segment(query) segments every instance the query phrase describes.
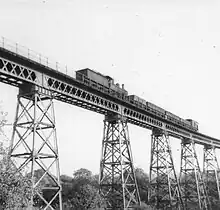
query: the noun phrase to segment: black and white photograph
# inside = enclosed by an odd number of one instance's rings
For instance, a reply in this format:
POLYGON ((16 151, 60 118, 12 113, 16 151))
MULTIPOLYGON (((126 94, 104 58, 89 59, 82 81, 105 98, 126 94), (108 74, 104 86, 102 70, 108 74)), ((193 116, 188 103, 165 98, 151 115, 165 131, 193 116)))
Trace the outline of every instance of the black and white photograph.
POLYGON ((220 73, 220 1, 216 0, 0 0, 0 210, 220 210, 220 122, 220 101, 218 96, 220 73))

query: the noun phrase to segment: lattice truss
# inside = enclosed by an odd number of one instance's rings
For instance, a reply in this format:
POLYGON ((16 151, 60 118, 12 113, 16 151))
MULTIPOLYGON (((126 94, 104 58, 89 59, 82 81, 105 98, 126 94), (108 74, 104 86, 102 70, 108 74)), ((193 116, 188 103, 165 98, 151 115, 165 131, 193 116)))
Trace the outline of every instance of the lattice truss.
POLYGON ((180 188, 174 168, 173 160, 169 140, 169 138, 163 131, 154 129, 152 134, 151 149, 150 177, 149 193, 148 195, 150 204, 158 209, 182 209, 183 205, 180 192, 180 188))
POLYGON ((34 90, 30 93, 24 93, 20 88, 20 93, 19 93, 16 113, 16 117, 13 129, 13 134, 11 143, 10 154, 12 161, 17 165, 17 171, 31 178, 32 182, 32 196, 29 205, 33 207, 36 202, 40 202, 44 209, 56 209, 53 203, 56 199, 60 206, 60 209, 62 209, 60 177, 59 167, 58 152, 55 123, 54 108, 52 96, 43 94, 36 90, 34 90), (49 190, 51 194, 51 197, 46 199, 42 195, 45 190, 49 190))
POLYGON ((199 207, 199 209, 208 209, 209 202, 205 185, 200 169, 197 156, 196 153, 195 147, 195 143, 194 142, 189 140, 183 139, 181 145, 181 163, 180 178, 180 182, 182 191, 182 195, 184 202, 185 207, 187 208, 191 206, 199 207))
MULTIPOLYGON (((59 72, 54 72, 50 75, 44 73, 22 65, 12 61, 15 59, 10 58, 9 60, 0 56, 0 81, 14 86, 19 86, 22 84, 27 83, 40 86, 41 87, 50 90, 57 94, 54 95, 55 99, 68 103, 106 115, 108 111, 120 114, 123 113, 123 115, 127 117, 128 122, 142 127, 149 128, 156 127, 160 129, 165 129, 169 132, 176 135, 175 137, 180 136, 178 137, 190 138, 191 136, 190 132, 180 128, 157 118, 148 116, 148 114, 139 111, 130 107, 130 105, 125 107, 119 102, 116 101, 109 98, 110 95, 104 91, 102 87, 94 83, 88 84, 88 82, 83 83, 88 87, 86 89, 82 89, 78 82, 76 84, 75 78, 72 78, 66 75, 66 79, 61 79, 64 75, 59 72), (94 89, 103 92, 108 98, 102 96, 96 93, 94 93, 94 89)), ((215 146, 220 147, 219 140, 211 138, 204 135, 197 133, 198 134, 193 133, 193 138, 197 140, 197 142, 207 142, 209 145, 210 139, 215 146)), ((139 109, 146 111, 146 107, 139 107, 139 109)), ((38 67, 47 69, 47 67, 41 65, 38 67)), ((8 54, 11 56, 11 53, 8 54)), ((35 64, 37 63, 33 61, 35 64)))
MULTIPOLYGON (((11 75, 15 76, 19 78, 26 79, 24 80, 30 81, 37 84, 39 81, 36 76, 36 73, 32 70, 21 65, 19 65, 10 61, 6 59, 0 58, 0 69, 4 70, 2 71, 11 75)), ((5 82, 7 82, 6 76, 1 75, 1 79, 5 79, 5 82)), ((12 81, 16 81, 15 77, 12 81)), ((19 81, 18 84, 20 84, 19 81)))
POLYGON ((220 178, 220 174, 219 165, 217 159, 215 147, 214 147, 206 145, 204 147, 204 164, 203 168, 204 172, 204 177, 207 188, 207 192, 211 201, 212 198, 213 202, 217 202, 215 201, 218 200, 220 201, 220 184, 219 186, 220 178))
POLYGON ((128 209, 132 208, 136 204, 140 205, 140 199, 136 180, 134 172, 133 162, 132 158, 130 141, 128 131, 127 121, 118 115, 113 117, 107 117, 104 121, 104 136, 102 144, 102 153, 100 167, 100 190, 101 194, 105 200, 107 209, 128 209))

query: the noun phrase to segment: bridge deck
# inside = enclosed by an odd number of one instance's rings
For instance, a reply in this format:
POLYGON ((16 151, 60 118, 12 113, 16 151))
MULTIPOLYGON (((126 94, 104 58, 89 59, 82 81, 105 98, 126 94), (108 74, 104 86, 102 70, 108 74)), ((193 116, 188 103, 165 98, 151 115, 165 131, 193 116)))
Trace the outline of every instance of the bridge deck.
POLYGON ((136 106, 127 101, 112 96, 86 84, 60 71, 54 69, 44 63, 43 64, 27 57, 25 57, 2 46, 0 49, 0 82, 6 83, 10 85, 19 87, 25 84, 33 85, 39 89, 39 91, 43 91, 48 90, 53 92, 55 99, 93 111, 106 115, 110 112, 123 115, 128 118, 128 122, 148 129, 158 128, 168 132, 169 135, 179 138, 186 138, 194 140, 196 143, 206 145, 212 145, 220 149, 220 140, 198 132, 195 132, 155 115, 144 109, 136 106))

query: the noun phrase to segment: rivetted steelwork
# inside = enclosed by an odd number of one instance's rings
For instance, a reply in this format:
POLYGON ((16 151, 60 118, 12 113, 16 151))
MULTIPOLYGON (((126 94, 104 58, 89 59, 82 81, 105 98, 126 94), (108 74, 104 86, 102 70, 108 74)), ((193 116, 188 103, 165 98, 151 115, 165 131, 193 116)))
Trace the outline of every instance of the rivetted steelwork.
POLYGON ((104 134, 102 144, 102 152, 100 166, 100 192, 103 197, 107 200, 106 205, 107 203, 106 209, 133 209, 134 205, 140 205, 140 198, 137 184, 135 176, 129 136, 128 131, 127 119, 119 115, 112 115, 106 117, 104 121, 104 134))
POLYGON ((211 196, 212 196, 214 192, 216 194, 217 191, 218 198, 220 201, 220 172, 216 154, 216 151, 214 147, 206 145, 205 147, 204 145, 204 153, 203 168, 204 180, 207 188, 207 192, 211 201, 211 196), (210 188, 207 186, 211 185, 215 187, 210 188))
POLYGON ((182 188, 182 196, 184 203, 185 208, 188 209, 190 204, 197 202, 199 209, 203 210, 207 210, 211 209, 210 206, 209 198, 207 192, 205 182, 204 182, 198 161, 195 148, 195 143, 192 141, 188 139, 183 139, 181 145, 181 159, 180 180, 180 184, 182 188))
POLYGON ((170 145, 169 140, 169 136, 161 130, 154 129, 152 134, 151 147, 150 175, 149 186, 149 191, 148 195, 149 203, 153 205, 156 209, 175 209, 179 210, 184 209, 181 193, 180 187, 174 167, 172 154, 170 145))
MULTIPOLYGON (((56 138, 52 139, 55 143, 54 147, 49 146, 48 136, 42 137, 43 143, 39 150, 35 145, 35 137, 39 135, 37 122, 45 126, 42 120, 38 121, 36 115, 26 109, 31 103, 35 110, 42 111, 44 117, 48 115, 48 107, 44 108, 38 105, 38 102, 48 99, 50 105, 52 103, 52 99, 54 99, 93 111, 101 114, 106 115, 105 130, 110 132, 112 137, 118 134, 117 126, 122 125, 121 135, 126 133, 127 123, 153 130, 151 171, 155 174, 157 182, 156 185, 158 187, 162 184, 166 184, 167 190, 163 196, 163 201, 168 202, 171 209, 176 203, 181 210, 181 198, 185 204, 192 198, 189 197, 187 187, 194 189, 191 184, 190 180, 185 180, 181 188, 185 190, 182 198, 174 169, 168 138, 170 136, 182 139, 181 172, 182 177, 189 178, 194 173, 196 181, 196 189, 192 199, 197 199, 200 209, 207 209, 209 204, 205 183, 203 182, 194 148, 195 143, 214 148, 220 148, 220 140, 203 134, 197 131, 197 125, 195 121, 186 120, 183 122, 193 125, 194 130, 182 125, 180 117, 180 124, 175 121, 178 117, 168 112, 167 118, 162 115, 155 114, 146 109, 146 107, 132 103, 124 98, 127 93, 123 85, 121 89, 118 84, 114 84, 111 77, 106 77, 106 83, 114 88, 109 90, 100 86, 97 82, 91 81, 87 79, 79 79, 81 76, 70 76, 60 71, 58 63, 52 66, 48 59, 38 54, 34 56, 29 49, 24 52, 16 44, 14 48, 6 43, 4 39, 0 42, 0 81, 19 88, 20 92, 18 98, 18 107, 32 119, 33 123, 26 121, 19 122, 20 116, 17 111, 13 132, 13 136, 11 146, 11 158, 24 158, 24 163, 18 166, 19 170, 30 163, 31 170, 33 194, 36 192, 39 183, 45 176, 49 176, 54 182, 55 195, 48 202, 39 194, 38 195, 50 209, 55 209, 52 205, 53 200, 58 196, 61 205, 61 187, 59 179, 59 164, 58 149, 56 145, 56 138), (34 181, 34 167, 37 163, 45 172, 40 178, 38 183, 34 181), (33 146, 27 146, 27 141, 23 134, 19 130, 24 127, 33 137, 31 141, 33 146), (50 171, 50 165, 45 166, 46 159, 51 159, 55 160, 51 164, 56 165, 55 178, 50 171), (126 119, 126 123, 122 120, 115 124, 108 118, 113 115, 122 117, 120 119, 126 119), (161 175, 165 175, 166 170, 168 174, 168 182, 160 181, 161 175), (118 97, 110 93, 118 90, 125 95, 118 97), (24 152, 16 151, 17 147, 22 141, 24 152), (161 130, 163 135, 155 135, 155 130, 161 130), (41 148, 47 148, 47 152, 41 153, 41 148), (163 154, 167 156, 168 160, 164 160, 163 154), (15 143, 15 134, 17 134, 17 143, 15 143), (162 171, 159 169, 166 164, 162 171), (51 96, 45 98, 44 95, 51 96), (24 103, 20 101, 28 100, 24 103), (156 162, 161 164, 155 165, 156 162), (172 202, 168 201, 172 198, 172 202)), ((139 203, 139 198, 138 191, 133 170, 133 163, 128 138, 123 138, 123 143, 117 140, 118 145, 114 147, 106 133, 103 143, 103 152, 101 161, 100 178, 100 185, 104 193, 104 188, 113 189, 115 182, 105 184, 105 175, 109 175, 111 179, 115 179, 115 172, 122 178, 118 187, 120 194, 120 201, 119 208, 124 209, 129 208, 135 203, 139 203), (129 165, 123 165, 121 161, 116 162, 121 166, 111 173, 108 170, 108 157, 114 157, 116 154, 118 160, 124 155, 123 159, 128 157, 129 165), (116 152, 107 152, 110 147, 116 152), (131 167, 124 173, 127 166, 131 167), (122 153, 126 150, 127 156, 122 153), (127 182, 129 177, 131 182, 127 182)), ((52 128, 55 133, 55 125, 53 120, 47 129, 52 128)), ((113 202, 108 204, 113 210, 115 205, 113 202)), ((148 105, 160 110, 160 108, 153 104, 148 105)), ((155 197, 159 197, 159 191, 155 192, 155 197)), ((217 163, 214 170, 219 170, 217 163)), ((144 100, 138 99, 141 105, 144 100)), ((208 163, 208 159, 203 159, 208 163)), ((113 166, 114 162, 109 163, 113 166)), ((204 150, 208 156, 207 150, 204 150)), ((32 206, 33 204, 33 196, 32 197, 32 206)))
POLYGON ((45 205, 43 209, 56 209, 52 205, 53 201, 58 198, 60 210, 62 210, 62 204, 61 189, 60 176, 59 159, 57 142, 56 133, 53 100, 53 96, 50 91, 42 92, 36 86, 30 85, 23 85, 20 89, 18 97, 18 100, 16 112, 16 117, 13 129, 13 134, 9 154, 13 163, 15 163, 18 172, 23 172, 30 176, 32 183, 32 193, 29 205, 30 207, 34 206, 36 200, 41 200, 45 205), (38 189, 47 190, 49 189, 52 194, 50 199, 45 199, 38 189), (46 188, 45 179, 52 184, 46 188), (36 174, 39 168, 41 170, 39 174, 36 174))
POLYGON ((162 129, 172 136, 179 138, 183 137, 192 139, 196 143, 205 145, 206 144, 215 146, 216 148, 220 148, 220 140, 203 134, 198 132, 194 132, 183 127, 177 125, 155 115, 130 103, 103 93, 80 81, 63 73, 50 68, 46 66, 19 55, 4 48, 0 47, 0 81, 14 86, 18 86, 25 83, 34 84, 45 90, 51 90, 54 94, 55 99, 68 103, 106 115, 109 112, 125 115, 130 123, 150 129, 154 128, 158 128, 162 129))

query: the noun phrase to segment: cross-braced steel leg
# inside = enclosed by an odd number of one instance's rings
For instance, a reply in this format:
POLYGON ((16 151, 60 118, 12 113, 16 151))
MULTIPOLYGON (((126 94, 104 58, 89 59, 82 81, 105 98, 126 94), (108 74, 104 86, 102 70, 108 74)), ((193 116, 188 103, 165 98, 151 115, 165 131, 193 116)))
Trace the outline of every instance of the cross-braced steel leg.
POLYGON ((215 204, 218 199, 220 202, 220 184, 219 186, 220 179, 220 174, 219 167, 216 155, 215 148, 215 147, 209 145, 205 145, 204 148, 204 163, 203 161, 204 166, 203 169, 204 173, 204 177, 207 189, 208 194, 211 202, 215 204))
POLYGON ((100 192, 106 202, 106 209, 128 209, 132 208, 136 204, 140 205, 140 200, 136 178, 134 172, 133 162, 132 158, 130 142, 128 131, 127 121, 123 117, 118 115, 112 116, 106 116, 104 122, 104 135, 102 145, 102 153, 100 165, 100 175, 99 179, 100 185, 100 192))
POLYGON ((162 130, 154 129, 152 134, 151 149, 150 177, 149 196, 149 201, 150 205, 154 206, 158 209, 183 209, 183 205, 180 191, 180 187, 178 181, 174 167, 171 149, 168 136, 162 130))
POLYGON ((19 91, 16 114, 16 118, 14 124, 10 150, 10 157, 17 167, 17 171, 30 177, 32 182, 32 192, 31 199, 28 205, 32 208, 36 202, 40 202, 44 210, 52 210, 58 207, 61 210, 62 208, 60 174, 56 133, 53 101, 53 97, 49 91, 46 92, 37 87, 29 86, 22 86, 19 91), (51 195, 45 199, 43 195, 46 190, 51 195), (39 193, 41 189, 44 193, 39 193))
POLYGON ((192 141, 188 139, 183 139, 181 145, 181 162, 180 177, 180 181, 182 189, 182 195, 184 202, 185 207, 188 209, 189 207, 193 208, 194 207, 199 207, 199 209, 204 210, 210 209, 209 208, 209 202, 205 186, 200 169, 195 149, 195 143, 192 141))

